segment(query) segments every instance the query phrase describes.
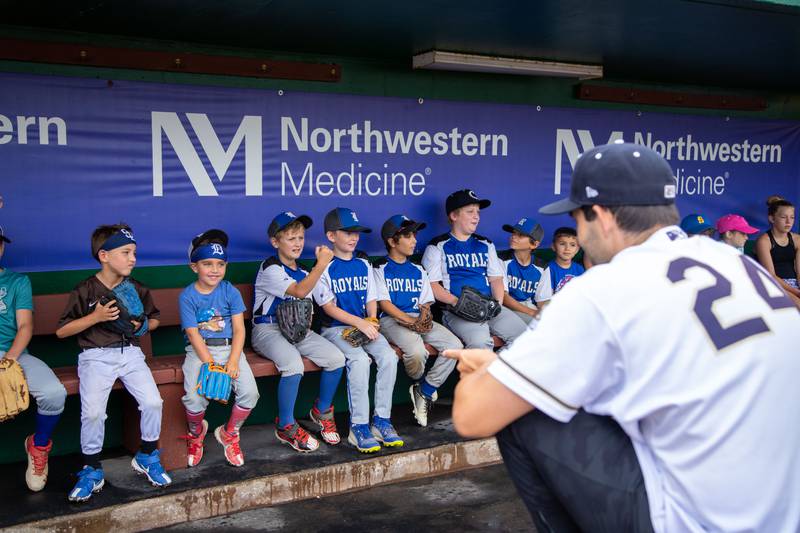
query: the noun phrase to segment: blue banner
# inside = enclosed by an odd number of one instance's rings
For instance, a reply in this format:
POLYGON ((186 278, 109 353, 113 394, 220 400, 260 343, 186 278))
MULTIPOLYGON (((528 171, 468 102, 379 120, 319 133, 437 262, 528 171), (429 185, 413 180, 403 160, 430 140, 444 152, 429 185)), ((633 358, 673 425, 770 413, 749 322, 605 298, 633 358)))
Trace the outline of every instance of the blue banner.
POLYGON ((24 272, 88 268, 96 265, 90 253, 89 236, 96 225, 125 221, 133 227, 138 243, 139 266, 186 263, 190 238, 208 228, 219 227, 231 235, 229 254, 232 261, 257 260, 272 252, 266 234, 270 219, 282 209, 312 216, 316 224, 307 232, 307 249, 326 241, 321 227, 325 212, 339 205, 355 209, 362 223, 375 229, 358 247, 371 254, 385 253, 378 231, 386 218, 398 212, 429 223, 419 242, 447 231, 444 198, 455 189, 470 188, 493 203, 483 212, 479 232, 498 241, 498 248, 505 248, 507 237, 500 227, 527 215, 540 221, 548 233, 571 219, 536 216, 538 207, 568 193, 572 167, 580 152, 618 138, 647 145, 664 154, 674 169, 681 213, 700 212, 712 220, 730 211, 744 215, 755 226, 766 229, 765 197, 773 193, 797 200, 800 168, 800 122, 613 111, 321 94, 6 74, 0 74, 0 152, 2 175, 0 222, 13 242, 6 251, 5 265, 24 272))

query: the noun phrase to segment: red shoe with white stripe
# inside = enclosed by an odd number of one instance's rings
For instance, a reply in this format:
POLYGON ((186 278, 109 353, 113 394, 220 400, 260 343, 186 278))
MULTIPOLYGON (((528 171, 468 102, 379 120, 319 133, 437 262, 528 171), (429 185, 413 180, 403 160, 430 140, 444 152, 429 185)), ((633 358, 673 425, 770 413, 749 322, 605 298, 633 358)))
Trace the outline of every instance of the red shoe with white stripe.
POLYGON ((334 409, 332 405, 324 412, 320 412, 314 404, 309 414, 310 419, 320 427, 320 436, 328 445, 336 445, 340 443, 340 436, 334 418, 334 409))

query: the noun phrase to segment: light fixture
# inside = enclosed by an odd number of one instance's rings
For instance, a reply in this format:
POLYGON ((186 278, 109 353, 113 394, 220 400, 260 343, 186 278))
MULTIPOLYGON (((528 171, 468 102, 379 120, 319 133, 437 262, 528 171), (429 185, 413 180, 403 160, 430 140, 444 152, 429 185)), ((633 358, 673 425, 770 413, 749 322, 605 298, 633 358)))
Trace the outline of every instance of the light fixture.
POLYGON ((426 69, 491 73, 567 77, 586 79, 603 78, 603 65, 590 65, 490 56, 477 55, 438 51, 434 50, 413 56, 413 69, 426 69))

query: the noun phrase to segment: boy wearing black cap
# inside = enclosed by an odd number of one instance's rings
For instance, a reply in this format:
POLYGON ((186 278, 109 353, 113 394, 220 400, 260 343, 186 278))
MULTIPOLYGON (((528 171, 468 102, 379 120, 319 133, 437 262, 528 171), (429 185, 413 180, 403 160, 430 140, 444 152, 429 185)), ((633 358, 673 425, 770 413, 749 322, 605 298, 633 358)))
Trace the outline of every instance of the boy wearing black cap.
POLYGON ((91 239, 92 256, 101 264, 101 270, 78 284, 72 291, 56 332, 57 337, 64 338, 75 335, 82 350, 78 357, 78 375, 80 379, 81 419, 81 445, 84 467, 77 475, 78 481, 68 496, 69 501, 85 501, 104 487, 104 475, 100 459, 104 438, 106 405, 113 385, 118 378, 136 400, 140 411, 141 448, 132 461, 132 468, 147 477, 154 486, 165 486, 171 484, 171 477, 164 471, 157 446, 161 427, 162 399, 139 345, 141 334, 157 329, 159 313, 146 286, 129 277, 136 262, 136 241, 130 227, 124 224, 100 226, 94 230, 91 239), (131 284, 141 302, 145 319, 140 322, 132 321, 135 333, 129 338, 108 326, 119 317, 120 311, 114 299, 108 299, 110 291, 124 284, 131 284))
POLYGON ((243 314, 246 309, 241 295, 234 285, 224 279, 227 263, 228 236, 222 230, 209 230, 192 239, 189 251, 190 268, 197 274, 197 281, 186 287, 179 296, 181 324, 185 336, 186 354, 183 366, 185 394, 182 398, 186 413, 188 427, 187 444, 187 461, 189 467, 196 466, 203 457, 203 442, 209 427, 204 416, 209 400, 198 393, 198 378, 204 365, 216 364, 223 366, 231 378, 235 399, 228 422, 215 429, 214 436, 223 447, 226 461, 233 466, 242 466, 245 460, 240 447, 240 429, 256 404, 259 396, 255 379, 244 354, 245 328, 243 314))
POLYGON ((463 346, 456 336, 440 324, 431 321, 430 327, 414 327, 421 312, 430 313, 430 306, 434 301, 430 281, 424 269, 410 260, 415 250, 417 232, 426 227, 426 223, 419 223, 399 214, 391 217, 384 224, 380 233, 389 255, 376 262, 375 269, 379 304, 382 311, 381 330, 387 339, 402 350, 404 367, 409 377, 416 382, 408 389, 412 400, 412 408, 416 421, 423 427, 427 426, 429 413, 438 396, 437 391, 455 367, 454 361, 440 356, 426 374, 425 370, 428 354, 425 344, 429 344, 440 352, 447 349, 459 349, 463 346))
MULTIPOLYGON (((25 447, 28 459, 28 464, 25 477, 29 489, 33 491, 41 491, 46 484, 48 473, 48 460, 52 445, 51 435, 64 409, 66 390, 49 366, 28 352, 27 346, 31 339, 33 331, 33 307, 31 283, 28 276, 2 268, 0 272, 0 359, 16 360, 22 368, 31 394, 36 401, 37 407, 35 432, 25 439, 25 447)), ((6 243, 12 243, 0 227, 0 257, 4 255, 6 243)))
POLYGON ((294 407, 304 369, 301 353, 322 368, 319 395, 310 412, 310 419, 319 426, 322 439, 333 446, 341 441, 335 422, 332 401, 342 374, 345 361, 344 355, 336 346, 310 329, 303 339, 293 345, 281 332, 276 317, 276 309, 285 299, 307 299, 333 257, 333 252, 326 246, 317 246, 315 250, 316 262, 310 272, 296 262, 303 252, 305 231, 312 225, 312 220, 306 215, 297 216, 290 212, 282 212, 274 218, 268 228, 269 240, 278 253, 261 263, 255 282, 255 296, 253 316, 252 345, 255 351, 274 362, 281 374, 278 386, 278 414, 275 433, 279 441, 300 452, 315 451, 320 444, 294 419, 294 407))
MULTIPOLYGON (((468 286, 500 302, 504 299, 503 265, 498 258, 494 244, 488 239, 475 233, 480 219, 480 210, 489 206, 491 201, 479 198, 474 191, 466 189, 454 192, 446 199, 446 210, 451 231, 435 238, 426 247, 422 261, 432 283, 434 298, 446 305, 455 305, 464 287, 468 286)), ((486 322, 473 322, 460 317, 446 309, 443 314, 443 324, 458 336, 467 348, 493 348, 492 334, 497 335, 508 345, 526 330, 526 324, 509 309, 501 307, 500 313, 486 322)))
POLYGON ((543 269, 536 265, 532 253, 539 245, 543 237, 543 228, 532 218, 526 217, 521 219, 514 225, 506 224, 502 227, 504 231, 511 233, 509 241, 510 249, 497 253, 504 265, 506 291, 504 296, 503 305, 509 308, 527 324, 534 324, 539 311, 534 302, 534 295, 543 273, 543 269))
POLYGON ((389 447, 402 446, 403 442, 392 425, 390 419, 393 393, 397 369, 397 355, 376 327, 364 318, 377 316, 377 291, 372 267, 366 259, 354 255, 360 233, 370 233, 370 229, 361 225, 354 211, 346 208, 335 208, 326 215, 324 224, 327 237, 332 244, 335 257, 322 275, 313 292, 314 298, 324 311, 322 336, 337 346, 344 354, 346 360, 348 397, 351 419, 351 427, 348 442, 364 454, 379 451, 382 444, 389 447), (350 326, 355 327, 367 336, 371 341, 361 347, 352 346, 342 338, 342 332, 350 326), (369 409, 369 396, 370 355, 377 365, 377 373, 375 387, 375 411, 370 428, 369 409))

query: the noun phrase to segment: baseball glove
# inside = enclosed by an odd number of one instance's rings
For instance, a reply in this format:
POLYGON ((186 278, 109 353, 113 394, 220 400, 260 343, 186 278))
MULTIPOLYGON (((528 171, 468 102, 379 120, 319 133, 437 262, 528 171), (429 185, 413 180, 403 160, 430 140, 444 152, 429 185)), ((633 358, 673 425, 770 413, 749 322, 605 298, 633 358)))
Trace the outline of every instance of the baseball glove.
POLYGON ((204 363, 201 368, 196 388, 199 394, 210 400, 214 400, 226 405, 231 393, 232 381, 230 376, 223 366, 213 363, 204 363))
POLYGON ((23 372, 22 368, 16 360, 4 358, 0 360, 0 423, 12 418, 28 408, 29 404, 29 394, 28 385, 23 372))
POLYGON ((147 318, 144 314, 143 305, 134 285, 129 279, 125 280, 98 300, 101 305, 106 305, 110 301, 115 300, 115 305, 120 311, 117 319, 103 323, 104 327, 122 335, 127 338, 144 335, 148 329, 147 318), (140 329, 136 330, 132 320, 142 323, 140 329))
POLYGON ((285 300, 278 305, 275 312, 280 332, 290 343, 295 344, 299 342, 305 338, 311 326, 313 310, 313 305, 311 299, 289 299, 285 300))
POLYGON ((409 324, 403 323, 402 325, 419 334, 427 333, 431 331, 433 322, 432 317, 432 313, 429 305, 424 305, 419 308, 420 311, 414 322, 409 324))
POLYGON ((457 303, 449 308, 450 311, 461 318, 472 322, 483 323, 497 316, 501 311, 501 305, 493 298, 483 294, 471 287, 465 286, 462 290, 457 303))
MULTIPOLYGON (((355 327, 349 327, 342 331, 342 338, 352 346, 355 347, 360 347, 371 342, 368 336, 355 327)), ((372 317, 368 317, 364 319, 369 322, 377 328, 380 329, 380 324, 377 318, 372 317)))

